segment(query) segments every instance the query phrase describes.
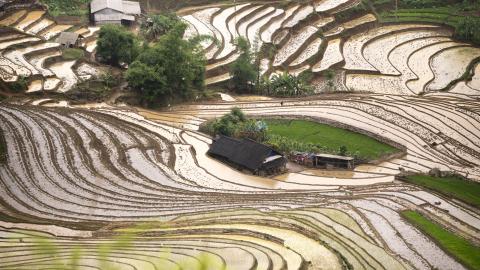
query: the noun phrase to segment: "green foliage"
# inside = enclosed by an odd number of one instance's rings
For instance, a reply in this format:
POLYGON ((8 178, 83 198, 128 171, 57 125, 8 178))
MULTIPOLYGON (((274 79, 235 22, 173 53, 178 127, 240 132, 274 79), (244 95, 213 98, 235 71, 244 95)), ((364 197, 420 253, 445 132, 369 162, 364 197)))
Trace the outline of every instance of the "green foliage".
POLYGON ((335 75, 335 71, 331 69, 327 69, 322 72, 322 73, 324 77, 328 80, 332 80, 333 79, 335 75))
POLYGON ((101 74, 99 78, 104 84, 106 87, 110 88, 115 86, 119 84, 119 82, 120 78, 119 78, 113 74, 111 70, 109 70, 106 72, 101 74))
POLYGON ((80 49, 74 48, 66 48, 68 49, 64 49, 62 53, 62 58, 65 60, 77 60, 84 57, 84 51, 80 49))
POLYGON ((117 66, 123 63, 129 64, 135 59, 138 54, 139 50, 139 46, 135 36, 122 26, 118 25, 105 25, 100 28, 97 44, 97 56, 103 61, 111 65, 115 65, 117 66))
POLYGON ((334 154, 338 154, 340 149, 347 150, 342 152, 343 155, 351 155, 363 160, 368 160, 377 159, 383 156, 397 152, 397 149, 389 145, 380 142, 368 136, 347 130, 309 121, 299 120, 282 120, 268 119, 264 121, 268 124, 268 143, 274 145, 279 145, 280 149, 285 152, 300 151, 321 152, 334 154))
POLYGON ((21 92, 26 91, 28 87, 28 82, 29 84, 27 77, 21 76, 19 76, 17 80, 17 81, 9 83, 8 86, 9 89, 14 92, 21 92))
POLYGON ((212 121, 209 121, 201 127, 202 131, 212 135, 220 135, 231 136, 239 138, 248 138, 253 140, 261 142, 267 140, 267 135, 268 127, 264 121, 258 121, 251 119, 247 119, 244 113, 238 108, 233 108, 230 113, 223 116, 219 119, 216 119, 212 121))
POLYGON ((183 35, 186 28, 186 24, 177 24, 171 31, 159 38, 158 42, 152 47, 147 47, 137 58, 131 65, 126 73, 126 78, 130 87, 136 90, 140 93, 143 100, 151 103, 165 97, 179 97, 184 99, 191 98, 195 90, 203 90, 205 77, 205 65, 206 61, 198 42, 194 41, 184 40, 183 35))
POLYGON ((477 45, 480 45, 480 18, 471 16, 465 16, 458 24, 455 30, 455 32, 454 37, 462 41, 471 42, 477 45))
POLYGON ((478 263, 480 260, 480 247, 475 245, 467 240, 445 229, 439 224, 434 222, 417 212, 408 210, 401 213, 403 217, 430 237, 446 251, 456 258, 469 269, 480 269, 480 264, 478 263))
POLYGON ((247 40, 243 37, 239 37, 235 40, 235 44, 240 53, 239 57, 231 64, 230 68, 230 72, 232 76, 231 81, 232 88, 238 93, 251 93, 254 88, 254 84, 257 78, 257 70, 256 66, 254 62, 254 55, 251 51, 250 45, 247 40))
POLYGON ((447 1, 443 0, 400 0, 402 1, 398 1, 400 7, 411 8, 434 8, 443 6, 447 4, 447 1))
POLYGON ((69 1, 63 0, 41 0, 41 2, 47 5, 49 13, 53 16, 65 15, 72 16, 83 16, 88 14, 88 4, 92 0, 67 0, 69 1))
POLYGON ((293 140, 287 136, 283 136, 277 135, 273 133, 269 133, 267 136, 267 141, 266 143, 276 150, 285 153, 289 154, 296 151, 304 152, 319 153, 330 153, 331 151, 321 145, 316 144, 309 142, 304 142, 297 140, 293 140))
POLYGON ((280 75, 275 73, 271 79, 263 78, 260 85, 260 92, 266 95, 283 97, 302 96, 308 95, 313 93, 313 88, 307 83, 308 79, 306 75, 302 75, 296 76, 285 72, 280 75))
POLYGON ((142 21, 140 25, 140 29, 141 33, 146 40, 151 41, 158 39, 161 36, 167 33, 174 28, 178 24, 184 24, 175 13, 164 13, 157 15, 149 16, 147 19, 142 21))
POLYGON ((230 113, 226 114, 219 119, 214 121, 212 125, 213 129, 213 134, 215 135, 219 134, 227 136, 233 136, 237 133, 237 129, 247 120, 243 112, 238 108, 233 108, 230 113))
MULTIPOLYGON (((474 19, 478 19, 478 12, 480 9, 480 1, 474 0, 455 1, 435 0, 406 0, 404 1, 399 1, 399 9, 395 11, 393 3, 388 9, 383 11, 380 15, 382 22, 428 22, 448 25, 455 28, 458 28, 459 24, 463 24, 463 21, 469 17, 474 19)), ((472 42, 472 39, 466 39, 467 41, 472 42)), ((460 28, 464 28, 464 26, 460 26, 460 28)))
POLYGON ((347 147, 344 145, 343 145, 339 147, 338 154, 342 156, 343 156, 347 155, 348 151, 347 147))
POLYGON ((111 71, 107 71, 99 76, 99 78, 93 78, 90 80, 78 83, 75 87, 66 93, 65 94, 68 98, 76 101, 99 102, 104 100, 111 92, 113 87, 117 86, 121 82, 121 78, 114 75, 111 71))
POLYGON ((454 176, 444 177, 436 177, 425 175, 411 175, 413 176, 408 176, 404 179, 408 182, 428 188, 436 191, 449 197, 455 198, 473 206, 480 208, 480 183, 475 182, 466 180, 462 178, 454 176))

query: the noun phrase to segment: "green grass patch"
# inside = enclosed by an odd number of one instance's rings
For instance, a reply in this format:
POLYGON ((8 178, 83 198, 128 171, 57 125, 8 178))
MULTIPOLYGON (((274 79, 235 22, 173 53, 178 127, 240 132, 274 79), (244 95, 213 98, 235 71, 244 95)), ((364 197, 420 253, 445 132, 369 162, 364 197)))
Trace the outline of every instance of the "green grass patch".
POLYGON ((354 155, 362 159, 372 160, 380 158, 380 157, 398 152, 399 150, 394 147, 362 134, 324 124, 302 120, 276 120, 269 119, 265 120, 268 126, 268 135, 274 135, 284 137, 291 141, 302 143, 317 145, 321 149, 334 154, 338 154, 340 147, 345 146, 349 155, 354 155))
POLYGON ((437 243, 447 252, 453 256, 465 266, 470 269, 480 269, 480 247, 471 243, 467 240, 448 231, 438 224, 433 222, 417 212, 408 210, 401 213, 401 215, 411 223, 433 239, 437 243))
POLYGON ((41 2, 48 6, 48 10, 51 15, 55 17, 58 16, 86 16, 88 13, 88 5, 91 0, 41 0, 41 2))
POLYGON ((446 24, 455 27, 462 18, 462 16, 456 14, 456 9, 446 8, 440 8, 437 10, 428 8, 426 9, 413 10, 411 9, 401 9, 397 12, 389 11, 381 13, 381 18, 383 22, 407 22, 411 21, 424 22, 436 23, 441 24, 446 24))
POLYGON ((462 201, 475 207, 480 208, 480 183, 475 182, 466 180, 456 176, 442 177, 434 177, 426 175, 414 175, 404 178, 407 182, 411 183, 434 190, 440 193, 445 195, 462 201))
POLYGON ((72 48, 68 48, 63 50, 62 57, 65 60, 76 60, 81 58, 84 57, 84 52, 82 49, 72 48))

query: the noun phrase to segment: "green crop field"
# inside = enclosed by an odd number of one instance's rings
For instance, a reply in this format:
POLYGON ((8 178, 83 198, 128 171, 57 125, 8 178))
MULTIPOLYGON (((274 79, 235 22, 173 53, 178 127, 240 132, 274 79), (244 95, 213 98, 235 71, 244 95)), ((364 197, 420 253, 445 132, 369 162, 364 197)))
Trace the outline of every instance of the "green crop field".
POLYGON ((72 48, 68 48, 64 50, 63 49, 62 58, 66 60, 76 60, 82 58, 84 55, 84 51, 80 49, 72 48))
POLYGON ((83 16, 88 14, 88 4, 92 0, 67 0, 69 1, 63 0, 41 0, 41 2, 48 6, 49 13, 54 16, 66 15, 71 16, 83 16))
POLYGON ((432 189, 449 197, 453 197, 478 208, 480 208, 480 183, 465 180, 455 176, 445 177, 440 178, 424 175, 415 175, 406 177, 405 181, 415 184, 432 189))
POLYGON ((377 159, 382 156, 400 151, 394 147, 362 134, 324 124, 301 120, 265 120, 268 126, 268 134, 285 137, 290 140, 296 141, 302 143, 309 143, 318 145, 331 151, 328 152, 336 152, 341 146, 345 146, 349 154, 357 154, 359 157, 367 159, 377 159))
POLYGON ((465 239, 454 234, 448 231, 436 223, 431 221, 419 213, 414 211, 405 211, 400 214, 411 223, 429 236, 447 252, 456 258, 469 269, 480 269, 480 247, 471 243, 465 239))

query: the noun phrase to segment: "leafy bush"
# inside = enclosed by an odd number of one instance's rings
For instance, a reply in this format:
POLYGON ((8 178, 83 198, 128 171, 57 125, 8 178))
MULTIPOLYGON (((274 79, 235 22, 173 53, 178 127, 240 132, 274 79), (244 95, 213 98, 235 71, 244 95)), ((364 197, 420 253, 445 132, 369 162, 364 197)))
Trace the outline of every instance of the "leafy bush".
POLYGON ((134 35, 121 25, 105 25, 100 28, 97 44, 97 56, 103 61, 111 65, 115 65, 117 66, 123 63, 129 64, 136 58, 139 52, 139 44, 134 35))
POLYGON ((14 92, 21 92, 26 91, 28 87, 28 83, 29 83, 27 78, 23 76, 19 76, 17 80, 18 81, 13 82, 8 84, 9 89, 14 92))
POLYGON ((458 24, 455 30, 455 32, 454 37, 462 41, 464 41, 471 42, 475 44, 480 45, 480 18, 476 18, 471 16, 465 16, 458 24))
POLYGON ((346 156, 348 152, 347 147, 343 145, 339 147, 338 155, 342 156, 346 156))
POLYGON ((315 153, 324 152, 328 152, 328 149, 316 144, 303 142, 282 136, 279 135, 269 134, 266 143, 276 150, 280 152, 290 154, 296 151, 305 152, 315 153))
POLYGON ((261 142, 267 140, 267 134, 268 128, 267 124, 263 121, 257 121, 253 119, 247 119, 243 112, 238 108, 233 108, 230 113, 227 114, 218 119, 213 120, 206 123, 201 127, 201 131, 205 132, 211 135, 222 135, 240 138, 248 138, 257 141, 261 142))
POLYGON ((296 76, 285 72, 282 75, 274 74, 271 79, 265 78, 262 79, 259 89, 262 94, 273 96, 287 97, 298 96, 302 96, 307 95, 313 93, 313 89, 307 82, 308 80, 305 75, 296 76))

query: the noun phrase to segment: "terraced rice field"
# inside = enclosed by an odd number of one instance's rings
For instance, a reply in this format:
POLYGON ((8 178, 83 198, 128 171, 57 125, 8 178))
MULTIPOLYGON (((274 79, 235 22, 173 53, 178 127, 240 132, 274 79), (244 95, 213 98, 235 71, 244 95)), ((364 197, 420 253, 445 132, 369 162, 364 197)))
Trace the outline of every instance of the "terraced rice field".
MULTIPOLYGON (((55 42, 55 38, 63 31, 67 31, 73 29, 73 25, 60 25, 56 23, 48 16, 44 10, 20 10, 5 14, 0 20, 0 78, 6 82, 13 82, 17 80, 19 76, 27 77, 30 81, 30 85, 27 93, 42 91, 55 91, 64 92, 69 90, 77 83, 75 65, 76 63, 65 62, 58 57, 62 54, 61 49, 61 45, 55 42), (63 67, 59 70, 57 67, 63 67)), ((84 37, 84 46, 88 52, 94 52, 96 45, 96 32, 100 29, 96 27, 83 27, 76 31, 84 37)))
MULTIPOLYGON (((478 56, 478 48, 453 41, 449 31, 433 24, 375 24, 376 18, 370 14, 339 23, 333 19, 335 14, 356 5, 359 1, 323 0, 301 5, 293 4, 283 7, 256 3, 200 9, 184 17, 191 25, 190 32, 213 34, 221 43, 204 42, 208 62, 207 83, 215 84, 231 77, 221 68, 236 59, 236 51, 231 42, 238 34, 277 45, 277 53, 262 61, 265 75, 283 71, 313 70, 319 91, 324 91, 323 70, 334 69, 337 88, 371 93, 347 93, 297 99, 283 99, 223 96, 224 101, 171 107, 169 111, 156 112, 143 109, 96 104, 75 107, 66 101, 43 98, 0 104, 0 129, 6 143, 6 162, 0 165, 0 269, 58 269, 58 264, 88 269, 106 269, 106 262, 120 269, 178 269, 201 268, 200 255, 207 254, 212 264, 209 269, 310 269, 466 269, 462 264, 400 215, 404 210, 415 210, 471 243, 480 244, 480 211, 476 208, 433 191, 395 180, 395 176, 405 171, 425 174, 434 168, 460 174, 474 181, 480 181, 480 107, 478 102, 480 66, 476 64, 472 80, 458 82, 452 89, 440 89, 459 76, 462 69, 478 56), (302 118, 343 127, 371 136, 404 149, 407 155, 378 163, 357 166, 354 171, 323 171, 307 169, 268 178, 250 175, 232 168, 206 154, 211 138, 198 131, 200 124, 209 119, 223 115, 234 107, 240 107, 248 116, 302 118), (114 248, 108 258, 98 256, 99 247, 115 244, 111 236, 125 231, 137 233, 133 244, 114 248), (57 248, 56 257, 44 252, 37 243, 47 239, 57 248), (83 257, 75 262, 76 246, 81 246, 83 257), (446 70, 440 63, 446 61, 456 67, 446 70), (139 223, 147 223, 145 227, 134 227, 139 223)), ((48 59, 60 55, 54 43, 45 39, 49 29, 57 29, 42 16, 22 31, 12 30, 0 33, 1 73, 3 81, 15 81, 19 75, 31 75, 30 92, 37 92, 39 88, 64 91, 91 72, 91 67, 66 61, 44 66, 48 59)), ((19 11, 0 19, 1 24, 13 26, 26 19, 28 12, 19 11)), ((86 27, 75 30, 88 35, 94 32, 86 27)), ((94 48, 94 39, 90 39, 87 47, 94 48)))
POLYGON ((174 254, 169 262, 181 264, 185 258, 193 256, 201 250, 221 258, 222 264, 237 269, 249 269, 253 264, 259 269, 298 269, 306 265, 308 269, 340 269, 345 263, 359 269, 379 268, 394 269, 464 269, 461 265, 411 225, 400 217, 401 210, 416 208, 474 242, 479 240, 480 216, 477 210, 458 202, 408 184, 392 182, 400 168, 423 173, 434 167, 462 173, 473 179, 480 179, 480 151, 478 105, 458 98, 441 99, 351 95, 341 99, 290 100, 281 106, 277 100, 184 106, 165 113, 139 112, 153 120, 148 120, 133 111, 105 107, 96 109, 54 108, 26 105, 1 105, 0 126, 6 138, 8 154, 7 163, 0 166, 0 172, 3 212, 28 225, 1 224, 5 238, 22 238, 23 243, 2 247, 2 252, 10 259, 1 261, 2 268, 10 269, 49 261, 30 244, 28 230, 55 232, 53 239, 63 250, 65 259, 71 255, 66 251, 78 242, 94 256, 83 258, 86 265, 96 265, 94 245, 109 240, 97 233, 96 229, 107 224, 120 224, 152 220, 168 221, 168 227, 154 227, 138 233, 149 238, 138 237, 135 247, 118 250, 112 255, 116 263, 140 266, 165 258, 151 251, 158 247, 174 254), (222 114, 237 105, 251 116, 278 114, 287 116, 306 115, 323 122, 333 121, 346 124, 399 143, 406 147, 407 156, 374 166, 360 166, 353 172, 328 172, 305 171, 268 178, 245 175, 205 155, 211 139, 195 131, 204 120, 222 114), (42 223, 81 229, 77 231, 28 224, 42 223))
MULTIPOLYGON (((335 81, 336 89, 346 89, 351 91, 408 95, 415 95, 441 91, 450 91, 478 96, 478 87, 465 86, 462 82, 457 88, 449 85, 451 81, 460 78, 469 63, 478 57, 480 50, 468 44, 454 42, 451 38, 453 32, 438 25, 417 23, 393 23, 379 24, 373 14, 362 15, 345 22, 336 22, 333 16, 339 12, 357 5, 360 1, 313 1, 309 4, 291 4, 284 8, 253 3, 234 6, 204 8, 183 17, 192 26, 190 35, 201 34, 208 34, 220 41, 217 47, 210 42, 204 44, 205 52, 210 65, 207 74, 207 84, 212 85, 224 82, 230 78, 224 68, 238 57, 233 41, 235 37, 243 36, 253 44, 276 44, 276 53, 269 59, 263 59, 261 70, 263 76, 285 71, 297 74, 307 70, 312 70, 317 78, 322 80, 321 72, 333 66, 340 78, 335 81), (456 70, 444 71, 437 66, 449 59, 455 62, 456 70), (463 58, 453 60, 451 55, 461 54, 463 58)), ((329 91, 325 82, 316 86, 316 92, 329 91)))

